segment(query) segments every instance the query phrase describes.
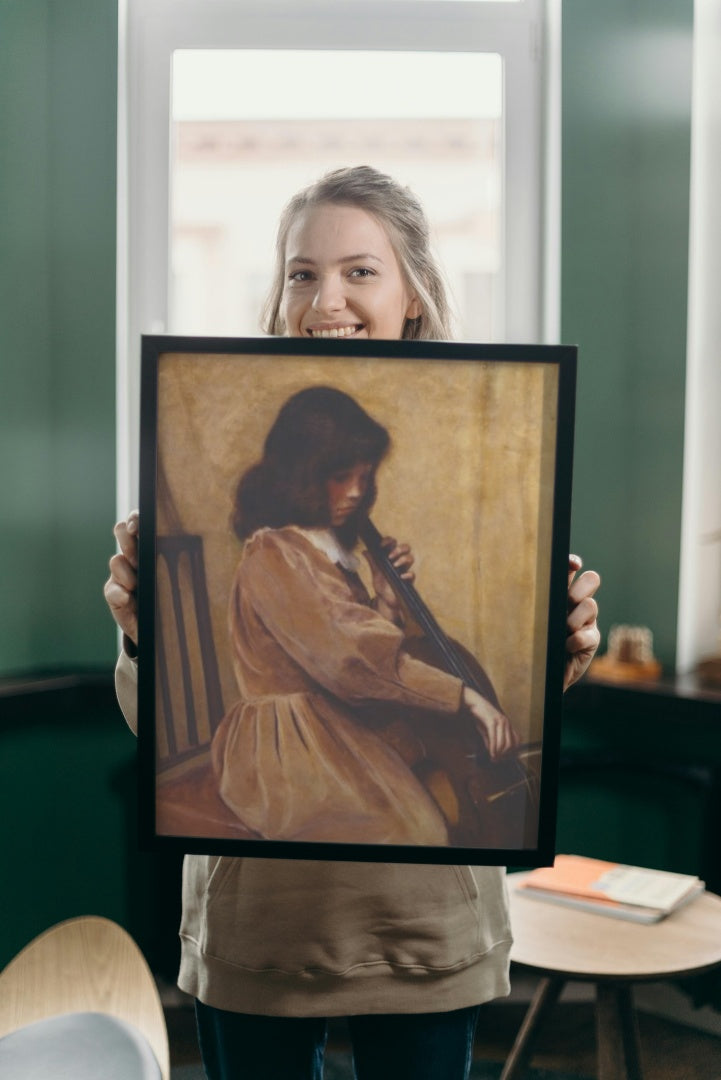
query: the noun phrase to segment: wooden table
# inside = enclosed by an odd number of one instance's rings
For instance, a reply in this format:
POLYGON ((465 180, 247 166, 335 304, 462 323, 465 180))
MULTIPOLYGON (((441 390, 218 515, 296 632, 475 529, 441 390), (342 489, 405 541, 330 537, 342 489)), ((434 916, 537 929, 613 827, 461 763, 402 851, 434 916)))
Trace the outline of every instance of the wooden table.
POLYGON ((594 982, 596 989, 596 1020, 599 1080, 642 1080, 636 1019, 633 1007, 632 984, 693 975, 721 966, 721 898, 708 891, 657 924, 640 924, 527 898, 516 887, 526 874, 508 874, 514 942, 510 959, 542 976, 503 1071, 500 1080, 519 1080, 531 1058, 536 1033, 567 981, 594 982))

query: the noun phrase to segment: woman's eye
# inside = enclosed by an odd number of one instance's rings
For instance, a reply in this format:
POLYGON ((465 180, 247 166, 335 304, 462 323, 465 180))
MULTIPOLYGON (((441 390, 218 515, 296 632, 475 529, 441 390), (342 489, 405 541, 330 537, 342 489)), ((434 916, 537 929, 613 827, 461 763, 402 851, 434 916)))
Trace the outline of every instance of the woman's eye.
POLYGON ((350 276, 357 278, 366 278, 370 277, 375 276, 375 272, 371 268, 365 267, 357 267, 350 271, 350 276))
POLYGON ((311 280, 311 272, 307 270, 299 270, 290 273, 288 278, 290 282, 304 283, 311 280))

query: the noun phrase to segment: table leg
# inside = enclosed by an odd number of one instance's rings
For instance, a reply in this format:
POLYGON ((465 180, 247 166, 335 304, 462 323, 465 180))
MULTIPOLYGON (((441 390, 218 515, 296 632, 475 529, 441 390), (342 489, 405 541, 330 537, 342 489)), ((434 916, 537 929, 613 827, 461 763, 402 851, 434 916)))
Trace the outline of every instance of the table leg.
POLYGON ((599 1075, 599 1080, 642 1080, 637 1022, 633 1006, 631 985, 627 983, 597 983, 597 999, 596 1023, 599 1075))
POLYGON ((500 1080, 520 1080, 530 1061, 535 1041, 541 1022, 556 1002, 565 983, 565 979, 557 977, 547 977, 540 981, 501 1074, 500 1080))

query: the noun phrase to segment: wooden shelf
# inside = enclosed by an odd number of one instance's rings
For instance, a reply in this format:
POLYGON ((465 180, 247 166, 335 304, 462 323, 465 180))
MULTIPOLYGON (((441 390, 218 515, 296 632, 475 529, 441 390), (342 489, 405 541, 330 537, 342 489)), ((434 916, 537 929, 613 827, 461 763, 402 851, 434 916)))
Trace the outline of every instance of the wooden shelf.
POLYGON ((693 675, 661 678, 657 680, 640 682, 618 682, 599 678, 589 674, 566 693, 564 707, 568 710, 629 709, 637 713, 644 714, 663 712, 668 718, 709 720, 721 723, 721 690, 703 684, 693 675))

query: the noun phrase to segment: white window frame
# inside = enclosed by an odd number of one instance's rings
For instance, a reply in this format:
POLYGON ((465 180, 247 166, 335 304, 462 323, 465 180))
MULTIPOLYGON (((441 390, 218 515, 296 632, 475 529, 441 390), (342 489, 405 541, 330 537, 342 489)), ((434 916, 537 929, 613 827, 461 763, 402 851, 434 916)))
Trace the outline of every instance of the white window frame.
POLYGON ((141 333, 165 333, 168 313, 171 62, 175 49, 335 49, 498 52, 504 59, 505 179, 504 219, 506 320, 503 341, 557 341, 559 321, 560 201, 560 0, 378 0, 130 0, 119 0, 117 347, 117 413, 118 513, 122 516, 137 502, 139 429, 139 357, 141 333))
POLYGON ((721 368, 718 355, 718 343, 721 332, 721 310, 718 303, 718 291, 721 284, 721 255, 717 244, 721 219, 717 193, 721 174, 721 151, 718 135, 721 113, 718 90, 718 73, 721 56, 721 0, 696 0, 694 7, 688 313, 682 522, 679 584, 676 669, 681 676, 693 671, 698 662, 721 654, 721 485, 718 478, 721 465, 721 429, 718 416, 721 399, 721 368))

